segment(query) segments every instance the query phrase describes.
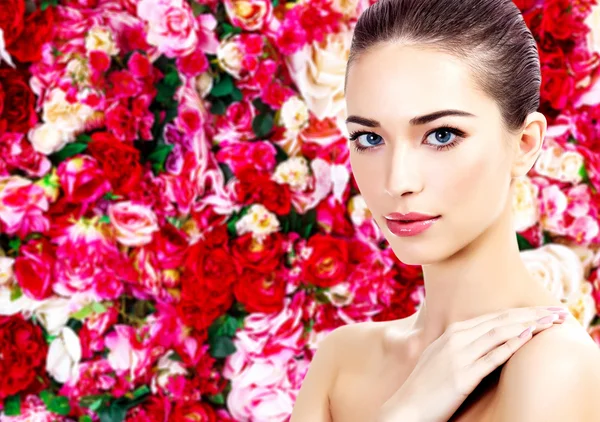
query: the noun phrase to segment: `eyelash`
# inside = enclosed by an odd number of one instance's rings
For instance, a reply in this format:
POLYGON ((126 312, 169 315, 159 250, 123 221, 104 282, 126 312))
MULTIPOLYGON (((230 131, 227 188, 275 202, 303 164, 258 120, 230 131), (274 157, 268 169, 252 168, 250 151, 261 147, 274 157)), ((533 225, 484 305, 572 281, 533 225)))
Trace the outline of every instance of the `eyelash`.
MULTIPOLYGON (((440 131, 445 130, 456 135, 456 139, 452 142, 444 145, 434 146, 438 151, 443 150, 447 150, 456 146, 465 138, 466 133, 459 129, 452 126, 446 125, 437 128, 429 132, 426 136, 426 138, 433 133, 440 131)), ((355 150, 360 153, 365 151, 377 147, 364 147, 357 142, 355 142, 358 137, 362 135, 366 135, 371 134, 378 136, 376 133, 368 131, 359 130, 351 133, 350 132, 349 139, 353 144, 355 150)))

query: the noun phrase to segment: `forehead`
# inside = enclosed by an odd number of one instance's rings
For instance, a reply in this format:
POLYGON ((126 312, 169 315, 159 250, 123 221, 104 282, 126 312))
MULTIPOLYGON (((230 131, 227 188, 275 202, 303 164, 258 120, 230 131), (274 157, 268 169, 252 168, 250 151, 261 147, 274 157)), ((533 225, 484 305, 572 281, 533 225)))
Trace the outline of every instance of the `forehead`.
POLYGON ((490 101, 478 89, 466 64, 456 57, 449 54, 417 46, 403 46, 396 42, 374 47, 362 54, 353 62, 348 74, 346 92, 347 114, 384 119, 387 114, 396 118, 403 116, 408 120, 416 115, 420 115, 443 109, 460 109, 476 114, 481 113, 483 107, 493 107, 490 101))

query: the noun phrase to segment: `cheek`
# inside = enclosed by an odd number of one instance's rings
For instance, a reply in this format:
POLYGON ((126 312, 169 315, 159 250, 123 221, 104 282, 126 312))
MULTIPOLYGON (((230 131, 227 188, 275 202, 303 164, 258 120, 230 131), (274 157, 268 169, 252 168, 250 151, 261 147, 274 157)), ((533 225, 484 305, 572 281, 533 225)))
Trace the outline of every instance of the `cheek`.
POLYGON ((375 162, 376 158, 368 157, 369 153, 364 154, 368 156, 362 156, 354 151, 350 153, 350 161, 353 174, 360 192, 371 211, 376 214, 379 209, 379 203, 384 195, 384 184, 385 176, 383 173, 385 166, 379 165, 375 162))

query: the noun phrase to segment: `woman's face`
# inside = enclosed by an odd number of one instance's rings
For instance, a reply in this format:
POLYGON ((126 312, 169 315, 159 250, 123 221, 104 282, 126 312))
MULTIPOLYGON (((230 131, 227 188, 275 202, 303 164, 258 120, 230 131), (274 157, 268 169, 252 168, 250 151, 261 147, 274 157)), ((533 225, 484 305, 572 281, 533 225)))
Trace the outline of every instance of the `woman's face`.
POLYGON ((429 49, 389 44, 371 49, 352 64, 348 74, 346 93, 350 157, 353 172, 359 188, 375 220, 398 258, 405 263, 423 265, 446 259, 473 241, 496 221, 509 204, 512 159, 511 142, 517 142, 507 135, 501 125, 500 111, 496 103, 477 89, 468 69, 458 58, 429 49), (394 212, 406 213, 415 212, 441 217, 423 233, 407 237, 394 235, 386 224, 384 216, 394 212), (451 115, 419 122, 410 120, 445 110, 459 111, 466 115, 451 115), (355 147, 367 149, 358 152, 355 147))

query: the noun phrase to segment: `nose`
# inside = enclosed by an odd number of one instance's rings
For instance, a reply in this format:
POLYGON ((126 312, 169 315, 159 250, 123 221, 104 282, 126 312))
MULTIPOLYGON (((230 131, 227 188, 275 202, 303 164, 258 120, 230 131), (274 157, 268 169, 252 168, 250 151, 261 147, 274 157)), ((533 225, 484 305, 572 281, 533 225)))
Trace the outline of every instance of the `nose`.
POLYGON ((390 158, 386 162, 387 167, 386 172, 387 176, 385 186, 385 190, 391 197, 400 197, 406 194, 420 192, 422 189, 422 179, 420 169, 420 162, 417 156, 417 152, 406 142, 397 142, 395 148, 391 148, 390 158))

